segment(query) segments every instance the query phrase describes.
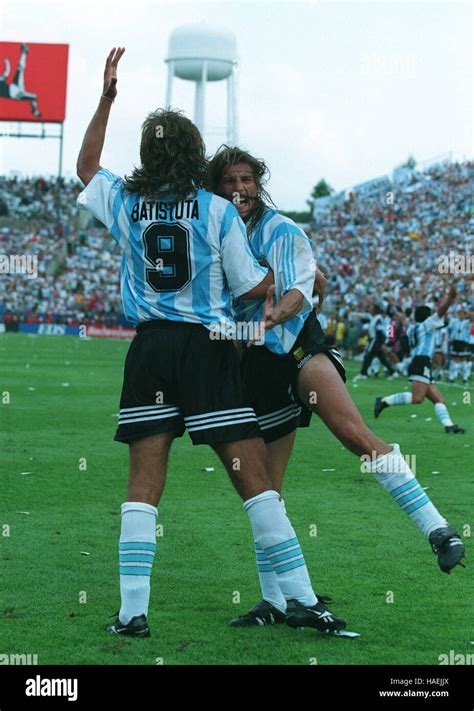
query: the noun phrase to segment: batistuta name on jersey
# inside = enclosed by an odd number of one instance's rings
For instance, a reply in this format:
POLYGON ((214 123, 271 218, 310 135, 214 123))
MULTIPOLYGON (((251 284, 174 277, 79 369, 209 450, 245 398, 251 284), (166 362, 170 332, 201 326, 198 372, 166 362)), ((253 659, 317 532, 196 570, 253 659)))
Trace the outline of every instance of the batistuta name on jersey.
POLYGON ((135 203, 131 213, 132 220, 136 222, 144 220, 168 220, 191 219, 199 219, 199 208, 197 199, 187 199, 173 204, 161 201, 139 201, 135 203))

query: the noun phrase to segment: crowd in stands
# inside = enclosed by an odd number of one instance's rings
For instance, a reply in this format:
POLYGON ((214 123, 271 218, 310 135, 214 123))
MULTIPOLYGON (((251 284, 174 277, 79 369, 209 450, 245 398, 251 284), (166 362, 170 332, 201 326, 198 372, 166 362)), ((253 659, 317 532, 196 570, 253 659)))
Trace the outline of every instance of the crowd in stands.
POLYGON ((472 200, 474 184, 474 163, 452 163, 433 167, 422 174, 413 171, 408 180, 372 195, 350 193, 343 202, 330 203, 318 214, 316 222, 309 234, 318 266, 328 275, 329 281, 323 315, 327 331, 349 356, 361 353, 366 341, 363 325, 373 302, 379 304, 390 317, 412 311, 415 306, 424 303, 435 304, 445 291, 446 279, 454 280, 459 293, 459 300, 474 308, 474 274, 441 274, 438 268, 443 254, 472 255, 474 232, 474 214, 472 200))
MULTIPOLYGON (((343 201, 339 200, 319 213, 309 233, 318 265, 330 277, 323 314, 328 332, 349 355, 355 355, 364 347, 362 324, 367 318, 370 307, 375 301, 391 314, 404 312, 420 303, 437 301, 443 291, 443 278, 438 269, 441 255, 471 254, 474 231, 474 215, 471 202, 474 184, 472 163, 437 165, 422 173, 413 171, 404 183, 395 183, 375 194, 349 193, 343 201)), ((33 280, 22 274, 0 274, 0 321, 6 322, 125 325, 119 291, 120 253, 115 243, 99 224, 82 230, 76 200, 80 187, 78 183, 43 179, 25 179, 14 177, 0 177, 0 255, 23 254, 37 255, 39 276, 33 280)), ((472 274, 455 276, 460 298, 472 306, 474 299, 474 280, 472 274)))

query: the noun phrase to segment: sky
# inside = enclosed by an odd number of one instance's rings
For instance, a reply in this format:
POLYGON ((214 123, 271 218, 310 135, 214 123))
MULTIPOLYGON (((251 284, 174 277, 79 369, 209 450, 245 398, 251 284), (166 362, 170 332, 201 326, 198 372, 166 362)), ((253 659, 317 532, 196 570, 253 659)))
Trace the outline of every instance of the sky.
MULTIPOLYGON (((82 137, 101 94, 104 60, 112 46, 127 47, 119 67, 118 96, 111 113, 101 164, 121 176, 139 164, 140 127, 147 113, 165 103, 168 40, 173 29, 189 23, 200 22, 234 31, 238 49, 238 106, 239 144, 265 160, 272 171, 268 189, 278 207, 285 210, 303 210, 314 184, 323 177, 337 190, 389 173, 410 155, 423 162, 451 153, 458 161, 473 157, 473 5, 466 3, 375 0, 371 2, 246 2, 152 2, 145 0, 89 0, 69 1, 2 0, 0 7, 0 41, 62 43, 70 44, 63 166, 63 175, 72 178, 82 137)), ((30 175, 50 175, 58 172, 58 141, 0 137, 0 175, 15 171, 30 175)), ((226 82, 215 82, 207 85, 205 141, 210 154, 225 140, 226 82)), ((176 79, 172 105, 194 118, 194 87, 192 83, 176 79)))

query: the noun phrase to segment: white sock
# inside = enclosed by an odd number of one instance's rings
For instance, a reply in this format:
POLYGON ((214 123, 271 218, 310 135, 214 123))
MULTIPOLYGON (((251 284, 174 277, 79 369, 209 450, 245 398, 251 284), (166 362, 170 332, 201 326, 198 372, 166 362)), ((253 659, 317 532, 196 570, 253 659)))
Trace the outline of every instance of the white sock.
POLYGON ((384 402, 388 405, 407 405, 412 403, 412 392, 402 392, 400 393, 396 393, 392 395, 383 397, 382 400, 384 402))
POLYGON ((447 525, 446 521, 437 510, 421 487, 407 463, 400 453, 399 444, 391 444, 392 450, 386 454, 380 456, 368 464, 368 470, 372 472, 379 483, 394 499, 427 538, 432 531, 447 525))
POLYGON ((472 362, 470 361, 464 361, 463 366, 463 378, 465 381, 469 380, 470 374, 471 374, 472 362))
POLYGON ((460 363, 453 360, 450 365, 449 372, 449 379, 450 381, 454 381, 457 377, 459 372, 460 367, 460 363))
POLYGON ((437 403, 434 405, 435 415, 440 421, 443 426, 451 426, 454 424, 449 415, 446 405, 443 403, 437 403))
POLYGON ((266 555, 263 549, 260 548, 255 541, 255 548, 257 567, 259 580, 262 593, 262 598, 284 613, 286 610, 286 601, 279 584, 277 575, 274 570, 270 560, 266 555))
POLYGON ((150 579, 156 547, 156 526, 157 508, 151 505, 139 502, 127 502, 122 504, 121 510, 122 518, 119 548, 120 562, 120 580, 121 606, 119 618, 123 624, 127 624, 134 616, 147 615, 150 595, 150 579))
MULTIPOLYGON (((253 532, 256 548, 264 552, 276 575, 281 592, 285 600, 295 599, 306 606, 311 606, 317 603, 317 598, 313 591, 306 565, 296 534, 286 513, 278 492, 270 490, 245 501, 243 505, 248 514, 253 532)), ((281 598, 277 601, 280 610, 283 603, 281 598)))

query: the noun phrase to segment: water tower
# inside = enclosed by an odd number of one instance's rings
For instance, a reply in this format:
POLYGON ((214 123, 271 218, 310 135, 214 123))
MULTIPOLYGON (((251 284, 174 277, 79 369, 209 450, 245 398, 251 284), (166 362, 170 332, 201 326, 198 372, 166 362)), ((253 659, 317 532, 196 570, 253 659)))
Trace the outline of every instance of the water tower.
POLYGON ((205 127, 205 92, 206 82, 227 80, 227 142, 231 145, 238 143, 236 80, 235 71, 237 64, 237 52, 236 39, 233 33, 226 29, 213 27, 203 24, 190 24, 178 28, 172 32, 169 41, 167 62, 168 64, 168 78, 166 100, 167 107, 172 105, 172 87, 174 77, 195 82, 196 84, 194 121, 203 135, 205 127))

